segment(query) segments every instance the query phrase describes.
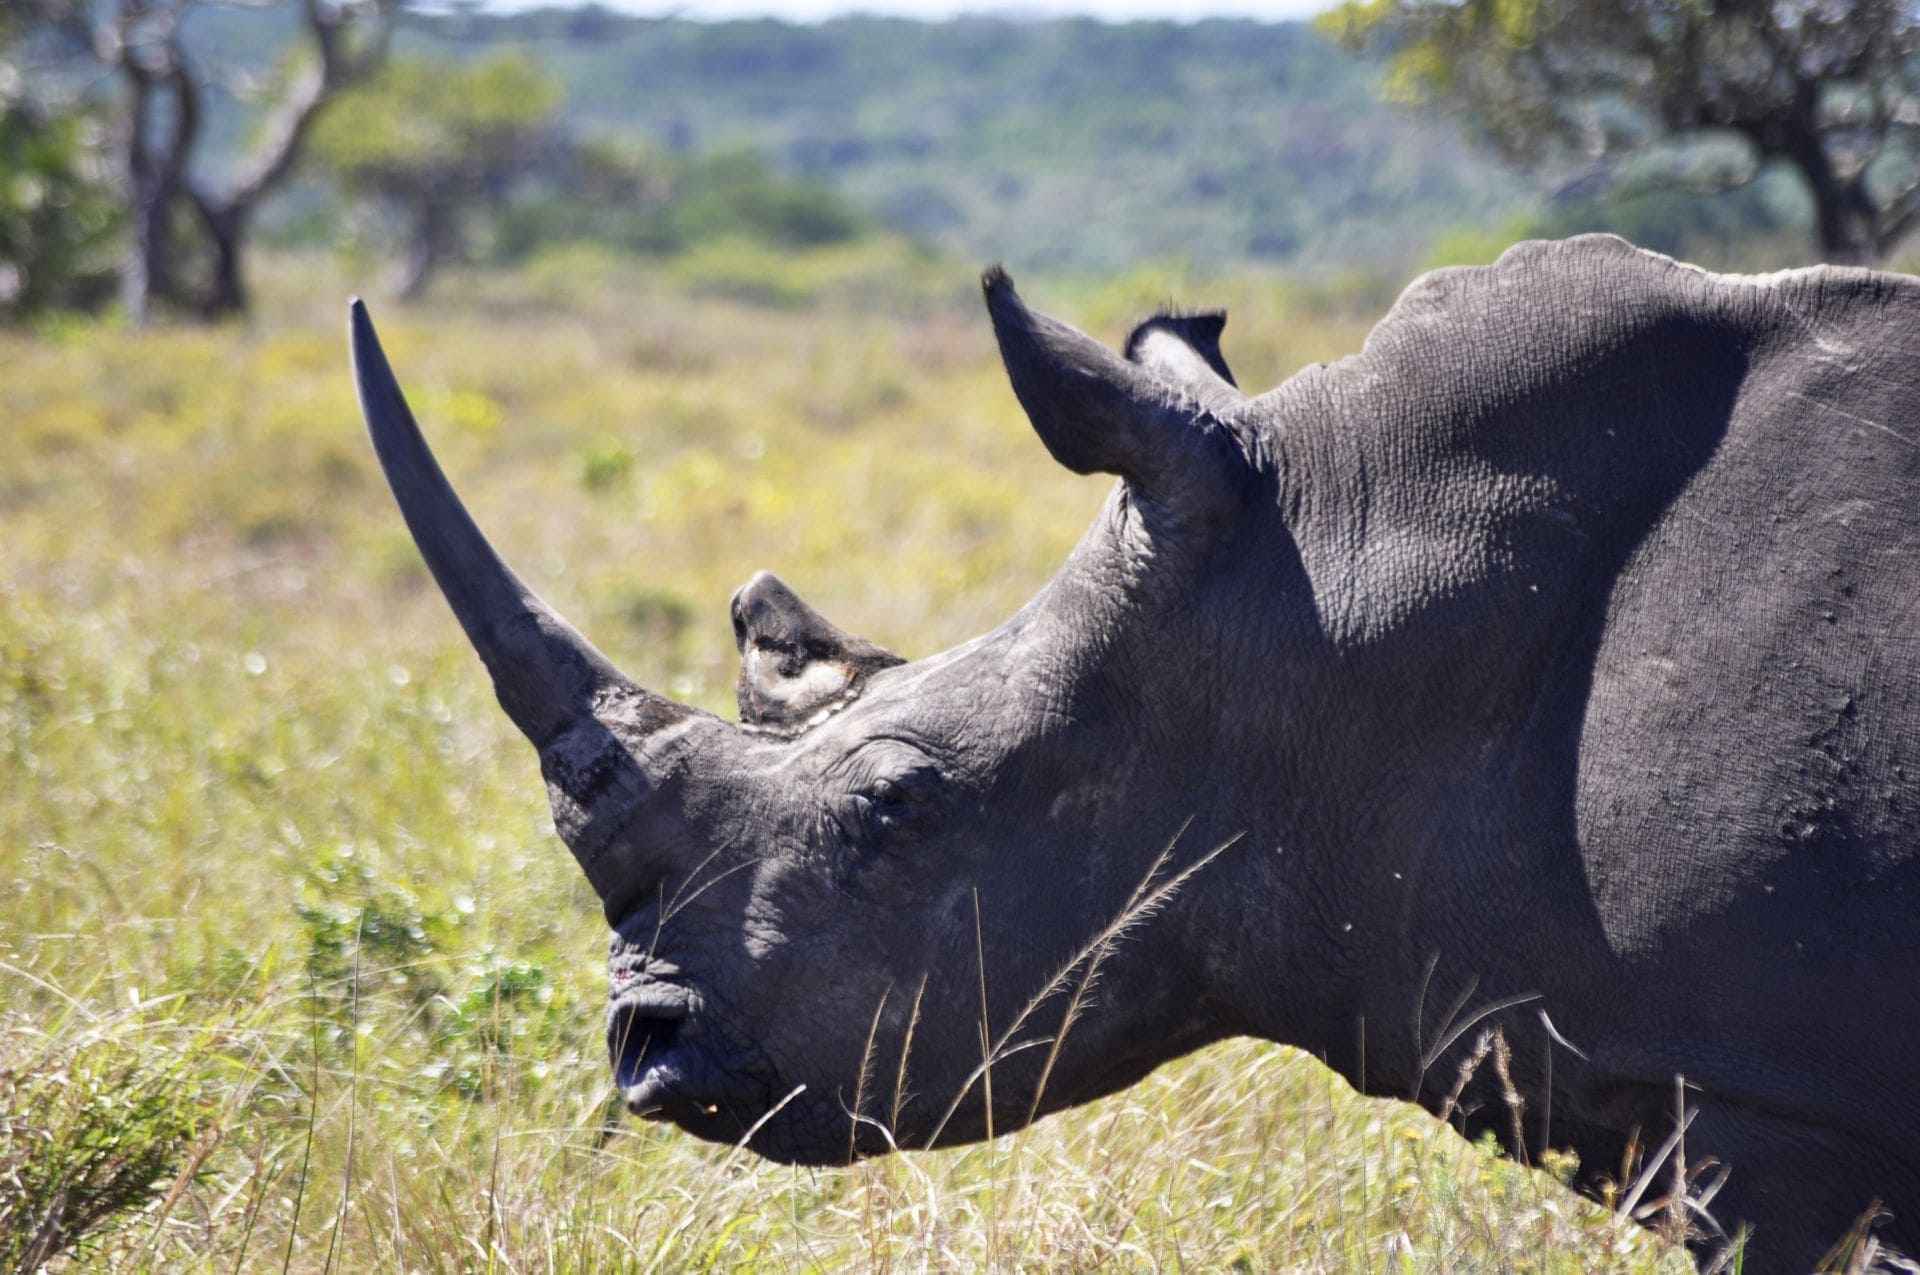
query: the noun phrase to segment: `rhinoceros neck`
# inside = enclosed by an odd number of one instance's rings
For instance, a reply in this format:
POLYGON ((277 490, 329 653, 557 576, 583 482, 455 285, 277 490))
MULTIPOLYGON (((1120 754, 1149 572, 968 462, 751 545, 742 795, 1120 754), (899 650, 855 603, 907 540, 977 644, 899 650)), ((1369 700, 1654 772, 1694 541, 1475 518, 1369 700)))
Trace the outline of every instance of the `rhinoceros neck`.
POLYGON ((1691 277, 1668 279, 1670 265, 1634 260, 1581 295, 1542 309, 1518 294, 1450 296, 1465 284, 1442 279, 1378 329, 1364 353, 1339 366, 1303 374, 1258 403, 1278 443, 1282 506, 1315 618, 1317 650, 1301 656, 1320 679, 1295 709, 1317 725, 1316 758, 1299 764, 1326 792, 1292 820, 1312 864, 1301 893, 1311 927, 1341 935, 1332 1019, 1302 1027, 1277 1009, 1261 1020, 1266 1034, 1312 1031, 1341 1070, 1370 1088, 1423 1094, 1422 1069, 1447 1010, 1537 994, 1539 1007, 1606 1003, 1616 992, 1576 981, 1607 977, 1622 921, 1605 908, 1606 857, 1629 851, 1584 837, 1579 776, 1605 742, 1593 737, 1588 707, 1616 603, 1646 552, 1752 410, 1746 388, 1766 354, 1735 307, 1691 277), (1684 378, 1648 373, 1685 366, 1684 378))
POLYGON ((1568 989, 1536 987, 1541 956, 1558 945, 1605 951, 1575 821, 1574 781, 1594 657, 1605 634, 1609 600, 1638 547, 1718 447, 1752 351, 1712 316, 1644 307, 1633 321, 1583 316, 1594 332, 1578 332, 1567 317, 1540 317, 1553 366, 1494 369, 1446 328, 1390 333, 1347 366, 1299 377, 1260 403, 1277 454, 1277 501, 1295 560, 1268 565, 1304 598, 1312 626, 1290 629, 1260 671, 1287 681, 1253 697, 1288 726, 1274 737, 1265 810, 1303 863, 1291 877, 1276 868, 1237 913, 1248 926, 1269 897, 1298 933, 1280 953, 1324 994, 1279 996, 1246 989, 1256 1031, 1326 1053, 1352 1079, 1378 1091, 1420 1092, 1420 1068, 1445 1007, 1470 988, 1473 1003, 1568 989), (1664 359, 1685 358, 1692 374, 1680 385, 1644 375, 1655 343, 1664 359), (1479 919, 1495 912, 1510 921, 1489 935, 1479 919))

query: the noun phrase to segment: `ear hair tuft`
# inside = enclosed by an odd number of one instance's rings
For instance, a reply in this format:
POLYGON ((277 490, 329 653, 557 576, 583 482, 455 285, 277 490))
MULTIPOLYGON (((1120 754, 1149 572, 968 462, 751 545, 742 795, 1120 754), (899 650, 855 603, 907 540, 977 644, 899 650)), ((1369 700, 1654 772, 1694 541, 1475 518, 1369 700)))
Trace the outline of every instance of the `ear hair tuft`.
POLYGON ((1124 355, 1131 362, 1142 363, 1142 348, 1149 337, 1157 332, 1164 332, 1184 342, 1201 357, 1212 371, 1230 386, 1237 386, 1220 350, 1220 341, 1228 316, 1223 310, 1184 312, 1170 306, 1163 308, 1134 328, 1125 342, 1124 355))

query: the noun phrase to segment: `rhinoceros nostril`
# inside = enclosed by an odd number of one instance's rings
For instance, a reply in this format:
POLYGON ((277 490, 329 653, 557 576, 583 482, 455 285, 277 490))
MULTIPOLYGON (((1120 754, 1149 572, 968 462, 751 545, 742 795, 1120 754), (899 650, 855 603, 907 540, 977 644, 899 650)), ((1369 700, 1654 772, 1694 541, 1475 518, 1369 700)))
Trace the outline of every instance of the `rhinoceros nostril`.
POLYGON ((625 1091, 637 1083, 649 1065, 657 1060, 672 1046, 684 1020, 682 1015, 649 1013, 636 1007, 622 1007, 615 1010, 608 1027, 608 1047, 617 1086, 625 1091))

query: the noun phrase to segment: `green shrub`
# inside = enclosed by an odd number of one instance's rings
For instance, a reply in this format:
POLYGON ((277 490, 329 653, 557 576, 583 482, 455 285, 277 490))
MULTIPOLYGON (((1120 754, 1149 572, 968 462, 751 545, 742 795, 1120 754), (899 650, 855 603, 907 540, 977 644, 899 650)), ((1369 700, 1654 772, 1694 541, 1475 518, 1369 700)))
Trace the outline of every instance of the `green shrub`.
POLYGON ((587 448, 581 457, 581 483, 590 492, 603 492, 624 483, 631 473, 635 459, 630 449, 620 440, 606 440, 587 448))
POLYGON ((457 914, 425 908, 410 890, 380 879, 375 870, 353 847, 343 847, 336 853, 324 857, 307 872, 303 895, 294 908, 306 935, 308 975, 323 1001, 344 1012, 362 983, 397 987, 414 1005, 424 1007, 444 992, 444 983, 434 963, 459 923, 457 914))
POLYGON ((568 154, 556 161, 538 189, 515 201, 497 217, 493 256, 498 261, 519 261, 548 244, 593 241, 642 255, 663 256, 684 252, 714 241, 738 239, 785 250, 841 244, 863 236, 868 224, 849 202, 825 186, 776 175, 754 152, 736 150, 684 158, 592 141, 573 143, 568 154))
POLYGON ((530 962, 510 960, 488 950, 470 972, 469 987, 440 1026, 435 1041, 436 1059, 425 1068, 426 1074, 469 1101, 487 1101, 510 1087, 516 1091, 538 1086, 548 1073, 544 1060, 585 1044, 585 1036, 599 1027, 598 1017, 560 994, 542 966, 530 962))
POLYGON ((42 1033, 20 1030, 0 1038, 0 1269, 27 1272, 62 1254, 81 1257, 110 1243, 149 1202, 197 1170, 216 1137, 206 1086, 185 1073, 182 1056, 155 1047, 151 1040, 91 1033, 49 1046, 42 1033))
POLYGON ((106 301, 112 292, 112 249, 122 217, 98 164, 99 125, 88 113, 48 111, 21 96, 9 97, 5 91, 5 64, 0 62, 0 320, 19 319, 49 310, 95 308, 106 301))

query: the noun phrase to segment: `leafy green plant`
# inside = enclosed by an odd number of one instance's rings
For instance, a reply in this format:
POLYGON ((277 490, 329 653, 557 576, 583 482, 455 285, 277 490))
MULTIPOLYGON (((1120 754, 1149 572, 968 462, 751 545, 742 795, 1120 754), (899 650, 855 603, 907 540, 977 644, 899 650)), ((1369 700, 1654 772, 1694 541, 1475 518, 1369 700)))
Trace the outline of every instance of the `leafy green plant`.
POLYGON ((101 169, 102 128, 86 110, 51 110, 5 88, 10 68, 0 54, 0 320, 21 318, 60 308, 96 308, 111 295, 114 241, 122 215, 101 169))
POLYGON ((602 492, 617 486, 627 479, 634 467, 634 455, 625 444, 617 440, 605 440, 585 450, 581 458, 581 483, 590 492, 602 492))
POLYGON ((307 872, 304 895, 294 907, 306 935, 307 967, 312 983, 337 1009, 347 1006, 361 981, 398 988, 413 1004, 424 1007, 445 991, 437 961, 458 926, 458 913, 426 909, 410 890, 380 879, 373 866, 351 847, 320 858, 307 872))
POLYGON ((519 1088, 538 1085, 549 1073, 545 1060, 583 1043, 583 1033, 599 1026, 592 1012, 561 992, 540 965, 485 951, 469 971, 467 988, 436 1031, 434 1060, 425 1072, 468 1100, 485 1100, 506 1087, 504 1080, 519 1088))
POLYGON ((0 1270, 31 1272, 58 1255, 82 1256, 111 1242, 150 1202, 184 1185, 201 1167, 219 1136, 207 1084, 187 1074, 181 1057, 133 1036, 88 1034, 50 1045, 15 1021, 0 1043, 0 1270))

